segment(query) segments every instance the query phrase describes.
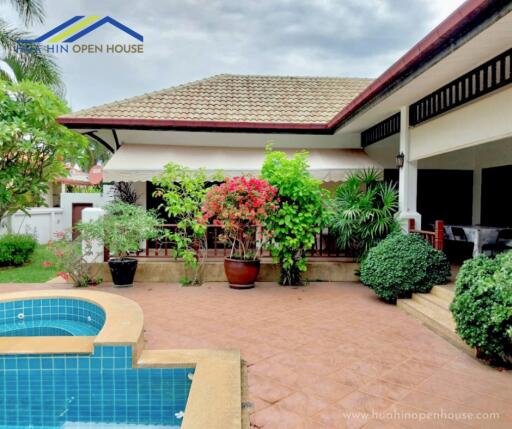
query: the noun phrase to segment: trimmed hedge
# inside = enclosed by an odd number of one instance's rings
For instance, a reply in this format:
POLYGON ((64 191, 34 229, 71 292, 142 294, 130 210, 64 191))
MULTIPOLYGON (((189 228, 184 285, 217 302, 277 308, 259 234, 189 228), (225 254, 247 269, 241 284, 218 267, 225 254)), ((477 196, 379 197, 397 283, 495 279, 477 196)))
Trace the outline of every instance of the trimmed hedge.
POLYGON ((8 234, 0 237, 0 266, 18 266, 23 264, 28 261, 37 246, 37 241, 30 235, 8 234))
POLYGON ((369 287, 385 300, 393 302, 398 298, 410 295, 415 292, 429 292, 434 285, 447 283, 450 276, 450 265, 444 253, 435 249, 417 234, 406 234, 399 232, 390 235, 369 251, 366 257, 362 262, 360 270, 362 283, 369 287))
POLYGON ((482 256, 466 261, 460 269, 456 282, 455 298, 450 307, 456 324, 456 330, 459 336, 470 346, 476 348, 479 357, 493 364, 510 366, 512 354, 512 251, 497 256, 495 260, 482 256))

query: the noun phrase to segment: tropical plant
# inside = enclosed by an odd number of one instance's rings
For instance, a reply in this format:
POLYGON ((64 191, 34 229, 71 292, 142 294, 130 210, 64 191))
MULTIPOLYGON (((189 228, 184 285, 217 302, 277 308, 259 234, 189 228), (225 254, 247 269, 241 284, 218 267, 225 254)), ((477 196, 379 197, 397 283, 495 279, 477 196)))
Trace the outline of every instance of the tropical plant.
MULTIPOLYGON (((25 46, 20 45, 18 41, 33 38, 29 33, 15 28, 7 23, 4 19, 0 18, 0 80, 6 80, 12 82, 20 82, 26 80, 37 82, 50 86, 55 92, 61 95, 65 92, 59 69, 52 56, 45 52, 39 44, 30 43, 25 46)), ((44 10, 41 0, 10 0, 11 4, 16 10, 26 26, 30 25, 35 22, 42 23, 44 19, 44 10)))
POLYGON ((336 237, 338 247, 359 258, 363 257, 367 252, 390 233, 397 230, 399 226, 394 217, 398 204, 398 195, 394 185, 382 181, 382 173, 374 168, 351 173, 346 180, 336 190, 333 206, 333 211, 330 223, 330 229, 336 237))
POLYGON ((262 226, 267 219, 277 208, 275 200, 277 190, 266 181, 255 178, 235 177, 226 179, 222 184, 212 187, 206 195, 203 210, 205 220, 213 220, 213 224, 222 226, 225 239, 231 243, 230 259, 254 260, 259 257, 261 246, 264 240, 262 226))
POLYGON ((278 190, 278 209, 271 212, 265 223, 265 228, 270 236, 267 245, 273 256, 281 265, 281 274, 279 283, 283 285, 300 285, 302 274, 307 268, 306 251, 314 246, 316 237, 327 217, 326 202, 328 198, 328 192, 321 188, 321 181, 313 178, 308 171, 308 152, 297 152, 290 160, 285 153, 268 148, 262 170, 262 177, 278 190))
POLYGON ((28 207, 44 205, 44 194, 49 190, 49 183, 58 176, 67 174, 63 163, 66 159, 79 157, 88 142, 84 137, 57 123, 55 119, 68 111, 63 101, 43 85, 30 82, 23 82, 18 85, 0 81, 0 221, 7 215, 28 207))
POLYGON ((401 232, 396 232, 391 234, 370 250, 362 261, 360 266, 361 282, 372 289, 376 293, 385 300, 392 302, 399 298, 418 292, 424 293, 429 292, 434 285, 446 283, 450 276, 450 265, 444 253, 435 249, 416 233, 405 234, 401 232))
POLYGON ((161 206, 170 218, 175 219, 176 229, 165 231, 165 238, 170 241, 173 246, 171 250, 174 257, 183 259, 185 266, 185 276, 181 280, 181 284, 196 284, 201 283, 202 268, 207 257, 207 250, 208 246, 206 232, 207 227, 202 217, 202 207, 205 196, 208 190, 208 182, 221 180, 222 176, 218 173, 211 175, 207 174, 204 169, 193 171, 188 168, 175 163, 168 163, 164 168, 164 172, 152 180, 157 188, 153 196, 162 198, 164 202, 161 206))
POLYGON ((0 266, 19 266, 28 261, 35 250, 37 245, 37 242, 33 236, 20 234, 7 234, 0 237, 0 266))
POLYGON ((140 250, 141 241, 153 239, 159 236, 161 232, 160 227, 161 223, 152 211, 147 211, 142 207, 124 203, 119 201, 115 201, 104 207, 104 215, 94 221, 87 223, 81 223, 76 226, 82 239, 90 244, 96 241, 102 242, 109 251, 110 254, 122 260, 126 258, 131 254, 140 250))
POLYGON ((128 204, 136 204, 140 197, 132 184, 122 181, 118 182, 115 182, 113 191, 113 195, 114 199, 124 202, 128 204))
POLYGON ((86 287, 92 284, 97 284, 101 283, 102 279, 98 277, 99 267, 95 267, 88 263, 87 257, 95 257, 92 247, 92 242, 84 241, 80 237, 72 241, 70 234, 58 233, 56 240, 48 242, 48 247, 56 257, 55 268, 59 270, 58 276, 67 281, 70 279, 75 287, 86 287))
POLYGON ((457 276, 455 292, 455 296, 450 308, 456 324, 456 332, 468 345, 477 349, 478 356, 492 364, 510 366, 512 365, 512 251, 499 255, 494 259, 483 256, 468 260, 462 266, 457 276))

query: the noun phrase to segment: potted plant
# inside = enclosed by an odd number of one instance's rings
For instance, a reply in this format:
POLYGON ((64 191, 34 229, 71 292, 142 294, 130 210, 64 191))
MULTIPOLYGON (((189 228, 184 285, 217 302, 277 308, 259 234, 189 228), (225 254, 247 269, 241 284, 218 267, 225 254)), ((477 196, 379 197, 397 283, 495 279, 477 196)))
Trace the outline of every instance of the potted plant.
POLYGON ((203 210, 205 221, 212 220, 214 224, 222 226, 224 231, 223 238, 231 243, 231 250, 229 256, 225 258, 224 264, 225 272, 231 288, 244 289, 253 288, 260 268, 259 254, 264 238, 261 226, 270 212, 276 209, 275 195, 278 191, 266 181, 254 178, 237 177, 225 179, 222 184, 212 187, 206 195, 203 210))
POLYGON ((113 282, 116 287, 128 287, 133 285, 133 281, 137 267, 137 260, 130 255, 140 250, 140 243, 147 240, 156 238, 160 232, 160 222, 152 211, 147 211, 141 207, 119 201, 115 201, 104 207, 105 213, 101 218, 89 223, 81 223, 78 228, 81 234, 82 239, 90 242, 99 241, 108 249, 110 256, 108 263, 112 276, 113 282))

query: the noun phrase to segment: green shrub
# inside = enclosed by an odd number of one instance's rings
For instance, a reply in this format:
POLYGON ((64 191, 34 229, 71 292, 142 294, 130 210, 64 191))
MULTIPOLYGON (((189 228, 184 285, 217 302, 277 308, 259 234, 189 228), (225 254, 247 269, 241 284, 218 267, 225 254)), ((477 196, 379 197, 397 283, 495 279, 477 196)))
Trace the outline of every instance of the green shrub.
POLYGON ((275 260, 279 261, 281 268, 281 273, 279 283, 283 285, 298 285, 302 283, 302 274, 307 270, 307 260, 305 252, 314 246, 316 237, 327 217, 326 204, 328 197, 328 192, 321 187, 322 182, 312 177, 309 171, 308 152, 298 152, 290 159, 286 153, 278 151, 273 151, 268 146, 262 169, 262 177, 278 190, 277 196, 279 208, 270 214, 266 220, 264 227, 270 237, 266 244, 275 260))
POLYGON ((338 186, 333 204, 333 211, 329 227, 331 232, 335 235, 338 247, 351 255, 362 259, 369 250, 390 233, 399 229, 398 223, 394 216, 398 206, 398 193, 394 185, 384 182, 382 173, 378 170, 373 168, 351 173, 343 183, 338 186))
POLYGON ((35 249, 37 244, 36 240, 30 235, 8 234, 0 237, 0 266, 8 266, 12 265, 17 266, 21 265, 28 261, 35 249))
POLYGON ((510 365, 512 352, 512 251, 498 256, 495 260, 482 256, 466 261, 457 276, 455 296, 451 309, 456 325, 456 330, 459 336, 470 346, 476 348, 480 357, 492 363, 501 365, 506 364, 510 365))
POLYGON ((478 257, 465 261, 458 274, 456 280, 456 288, 459 294, 476 284, 479 280, 491 277, 497 270, 499 268, 498 259, 492 259, 484 255, 477 256, 478 257))
POLYGON ((390 235, 370 250, 367 255, 361 263, 360 273, 362 283, 374 290, 379 296, 388 301, 393 301, 414 292, 429 292, 434 285, 446 283, 450 276, 450 267, 445 254, 435 249, 417 234, 405 234, 398 232, 390 235))

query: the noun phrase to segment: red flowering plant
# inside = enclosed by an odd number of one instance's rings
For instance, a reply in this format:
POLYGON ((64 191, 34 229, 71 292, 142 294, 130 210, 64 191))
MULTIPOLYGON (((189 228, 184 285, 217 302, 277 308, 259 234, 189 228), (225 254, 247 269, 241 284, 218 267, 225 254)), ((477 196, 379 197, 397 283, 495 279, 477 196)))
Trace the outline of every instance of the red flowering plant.
POLYGON ((204 220, 213 222, 213 224, 222 226, 224 231, 222 235, 225 240, 231 243, 231 249, 230 258, 245 260, 254 260, 258 258, 262 244, 265 238, 261 227, 271 211, 277 210, 277 203, 275 197, 277 193, 277 189, 270 185, 267 181, 255 178, 235 177, 226 179, 222 184, 212 187, 206 195, 202 211, 204 220))

